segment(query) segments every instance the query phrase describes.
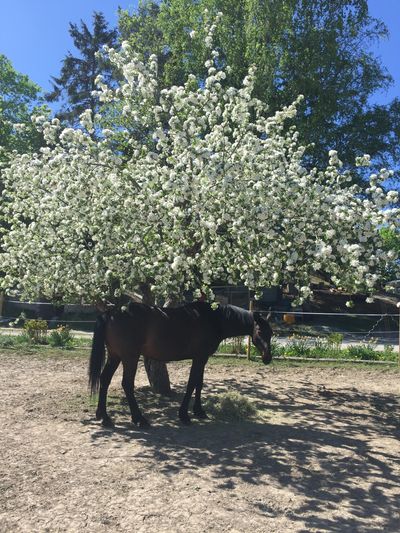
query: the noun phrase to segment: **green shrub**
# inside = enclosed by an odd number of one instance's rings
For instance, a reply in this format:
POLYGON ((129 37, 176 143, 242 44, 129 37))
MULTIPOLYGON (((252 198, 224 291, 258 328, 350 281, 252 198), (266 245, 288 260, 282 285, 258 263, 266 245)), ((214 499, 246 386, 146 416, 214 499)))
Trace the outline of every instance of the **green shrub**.
POLYGON ((24 331, 18 335, 12 335, 8 334, 0 335, 0 348, 19 348, 19 347, 23 348, 32 347, 32 340, 30 336, 24 331))
POLYGON ((271 342, 271 348, 272 356, 275 357, 284 356, 285 354, 285 347, 279 344, 276 340, 272 339, 271 342))
POLYGON ((318 337, 312 340, 308 338, 294 335, 286 346, 281 346, 277 345, 273 347, 273 356, 301 357, 314 358, 341 359, 349 359, 379 361, 396 361, 396 356, 393 346, 385 346, 383 351, 376 350, 375 343, 372 341, 367 344, 355 345, 342 349, 343 335, 339 333, 334 333, 325 338, 318 337))
POLYGON ((334 332, 328 335, 326 339, 327 344, 332 346, 337 349, 339 349, 343 341, 344 336, 340 333, 334 332))
POLYGON ((373 345, 368 344, 366 345, 359 345, 349 346, 346 351, 349 358, 351 359, 374 360, 380 360, 380 352, 376 351, 373 345))
POLYGON ((247 347, 247 345, 244 337, 236 337, 232 339, 232 353, 237 354, 242 354, 246 353, 247 347))
POLYGON ((247 337, 235 337, 226 340, 221 343, 217 350, 218 353, 225 354, 230 354, 243 355, 247 353, 247 337))
POLYGON ((310 352, 310 356, 315 358, 319 357, 324 358, 335 357, 339 354, 341 350, 339 345, 330 343, 326 338, 317 337, 314 341, 313 346, 310 352))
POLYGON ((53 347, 59 347, 69 349, 73 347, 73 336, 69 327, 67 326, 60 326, 51 331, 48 338, 49 344, 53 347))
POLYGON ((295 357, 304 357, 309 356, 312 350, 309 343, 308 338, 294 335, 286 346, 284 352, 285 350, 285 355, 295 357))
POLYGON ((380 353, 382 359, 386 361, 396 361, 398 357, 399 356, 395 353, 394 346, 390 345, 385 345, 384 348, 383 352, 380 353))
POLYGON ((47 325, 47 321, 39 319, 33 319, 25 321, 24 328, 26 333, 31 341, 36 344, 46 344, 47 340, 47 331, 48 327, 47 325))
POLYGON ((1 336, 0 339, 0 348, 7 348, 11 347, 15 345, 15 343, 14 339, 10 336, 1 336))

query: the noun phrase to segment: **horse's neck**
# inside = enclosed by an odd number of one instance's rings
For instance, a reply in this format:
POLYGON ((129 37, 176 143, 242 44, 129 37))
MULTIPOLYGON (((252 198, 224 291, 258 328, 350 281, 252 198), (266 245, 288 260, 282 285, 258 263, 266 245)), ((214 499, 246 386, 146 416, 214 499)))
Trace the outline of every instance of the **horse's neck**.
POLYGON ((252 313, 246 310, 227 305, 221 308, 221 331, 223 339, 239 336, 252 335, 253 333, 254 322, 252 313))

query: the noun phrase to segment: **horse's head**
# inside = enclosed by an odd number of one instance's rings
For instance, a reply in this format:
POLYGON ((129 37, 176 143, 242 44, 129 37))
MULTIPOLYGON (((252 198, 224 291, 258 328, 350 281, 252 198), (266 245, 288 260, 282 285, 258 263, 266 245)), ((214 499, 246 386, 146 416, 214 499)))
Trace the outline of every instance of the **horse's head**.
POLYGON ((270 326, 268 321, 271 315, 270 312, 266 318, 260 312, 253 312, 254 323, 254 327, 252 340, 255 346, 261 351, 262 355, 262 360, 264 364, 268 364, 272 361, 271 343, 271 339, 273 332, 270 326))

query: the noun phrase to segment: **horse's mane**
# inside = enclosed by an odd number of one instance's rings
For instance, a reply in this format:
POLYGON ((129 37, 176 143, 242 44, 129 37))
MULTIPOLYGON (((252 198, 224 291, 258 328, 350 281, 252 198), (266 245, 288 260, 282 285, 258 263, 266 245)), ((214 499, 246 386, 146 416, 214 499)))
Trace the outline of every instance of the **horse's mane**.
POLYGON ((221 305, 218 309, 223 318, 228 321, 233 321, 247 326, 253 324, 253 320, 252 313, 245 309, 232 305, 221 305))
POLYGON ((196 301, 175 308, 169 307, 165 307, 149 306, 145 304, 134 302, 130 302, 128 306, 128 313, 132 316, 145 313, 155 313, 162 315, 166 318, 193 318, 200 316, 205 318, 216 325, 224 335, 237 335, 236 331, 246 331, 251 329, 254 323, 252 313, 242 308, 232 305, 220 305, 214 310, 210 303, 196 301))
POLYGON ((134 316, 140 314, 150 314, 154 313, 166 316, 164 318, 181 316, 182 317, 193 317, 197 315, 206 316, 215 320, 217 316, 214 310, 212 309, 210 304, 206 302, 195 302, 189 303, 176 307, 168 307, 150 306, 146 304, 138 302, 129 302, 127 309, 129 315, 134 316))

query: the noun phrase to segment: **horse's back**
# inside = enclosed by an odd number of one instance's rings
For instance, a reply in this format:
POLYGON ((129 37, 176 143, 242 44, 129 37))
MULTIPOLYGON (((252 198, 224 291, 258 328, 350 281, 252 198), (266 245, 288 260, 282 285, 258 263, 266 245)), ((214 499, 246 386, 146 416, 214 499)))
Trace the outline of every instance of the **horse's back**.
POLYGON ((121 357, 126 354, 142 354, 149 358, 165 361, 178 360, 211 355, 220 342, 220 334, 217 319, 208 303, 196 303, 174 308, 167 308, 151 307, 141 304, 132 303, 128 307, 127 312, 116 314, 109 322, 107 333, 107 343, 109 350, 114 351, 121 357))
POLYGON ((203 354, 209 356, 219 344, 219 334, 218 327, 210 312, 211 308, 208 304, 195 303, 175 308, 154 308, 153 313, 154 320, 149 324, 148 336, 144 350, 144 355, 162 360, 178 360, 199 357, 203 354))

